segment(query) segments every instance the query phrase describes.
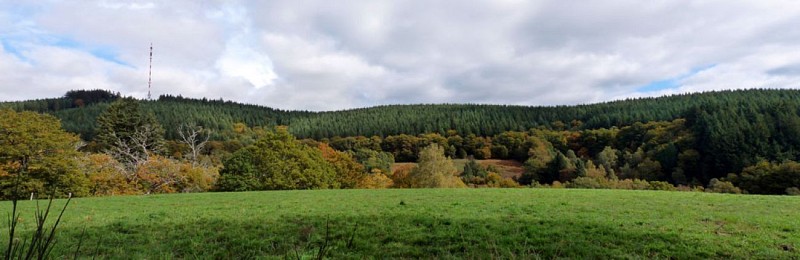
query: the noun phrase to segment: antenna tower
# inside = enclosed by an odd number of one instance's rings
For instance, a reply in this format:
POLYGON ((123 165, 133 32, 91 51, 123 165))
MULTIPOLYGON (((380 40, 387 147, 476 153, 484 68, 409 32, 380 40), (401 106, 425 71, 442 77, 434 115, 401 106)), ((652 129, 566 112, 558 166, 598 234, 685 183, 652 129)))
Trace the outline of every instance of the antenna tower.
POLYGON ((150 100, 151 100, 151 91, 152 73, 152 62, 153 50, 152 41, 150 47, 150 52, 149 56, 150 60, 149 65, 148 86, 148 90, 147 99, 150 100))

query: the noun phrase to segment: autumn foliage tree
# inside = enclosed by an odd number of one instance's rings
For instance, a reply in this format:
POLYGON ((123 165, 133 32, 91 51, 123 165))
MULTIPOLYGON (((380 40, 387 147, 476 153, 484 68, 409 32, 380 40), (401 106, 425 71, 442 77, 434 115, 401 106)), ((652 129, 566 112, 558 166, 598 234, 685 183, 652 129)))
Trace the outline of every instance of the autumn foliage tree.
POLYGON ((467 187, 457 176, 458 171, 450 158, 445 157, 445 150, 437 144, 433 144, 424 148, 420 151, 418 165, 409 172, 408 178, 412 187, 423 188, 454 188, 467 187))
POLYGON ((90 182, 89 191, 90 195, 95 196, 121 195, 138 194, 139 190, 136 184, 135 176, 128 174, 123 165, 107 154, 90 154, 79 159, 79 170, 84 173, 90 182))
POLYGON ((217 184, 218 189, 224 191, 267 190, 304 189, 337 188, 341 186, 336 177, 336 170, 323 157, 319 149, 302 145, 284 128, 276 128, 275 131, 267 132, 264 137, 255 143, 236 152, 224 162, 224 166, 220 173, 220 178, 217 184))
POLYGON ((394 181, 388 176, 381 171, 376 168, 373 172, 363 177, 360 181, 356 187, 366 189, 383 189, 392 187, 394 185, 394 181))
POLYGON ((344 152, 337 151, 324 143, 320 143, 318 147, 322 153, 322 157, 333 167, 336 174, 337 181, 339 182, 341 188, 355 188, 367 175, 364 171, 364 167, 355 160, 352 155, 344 152))
POLYGON ((0 188, 2 198, 7 199, 14 197, 19 197, 32 193, 49 193, 54 191, 61 195, 69 193, 80 196, 88 194, 88 179, 77 171, 76 159, 80 154, 77 150, 80 142, 76 135, 67 133, 62 129, 59 120, 52 116, 30 112, 16 112, 2 108, 0 112, 0 188))
POLYGON ((156 155, 151 157, 138 168, 136 173, 140 187, 144 193, 148 194, 155 193, 195 192, 198 192, 210 190, 215 182, 218 176, 216 169, 196 166, 189 162, 183 162, 156 155))

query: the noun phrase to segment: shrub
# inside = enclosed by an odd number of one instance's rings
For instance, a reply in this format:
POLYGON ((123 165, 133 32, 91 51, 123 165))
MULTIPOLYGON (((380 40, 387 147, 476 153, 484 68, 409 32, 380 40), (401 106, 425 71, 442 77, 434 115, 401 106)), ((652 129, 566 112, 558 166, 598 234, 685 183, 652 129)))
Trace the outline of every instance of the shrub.
POLYGON ((615 182, 611 182, 614 184, 614 188, 616 189, 639 190, 648 190, 651 188, 649 183, 646 181, 638 179, 622 179, 624 180, 619 180, 615 182))
POLYGON ((501 188, 513 188, 520 187, 519 183, 515 182, 514 180, 506 178, 504 178, 498 174, 493 172, 490 172, 487 176, 485 180, 486 182, 486 187, 501 188))
POLYGON ((742 193, 741 189, 735 186, 730 182, 726 181, 721 181, 715 178, 713 178, 709 183, 708 187, 704 190, 707 192, 722 193, 740 194, 742 193))
POLYGON ((773 163, 762 161, 755 165, 743 169, 741 173, 737 175, 732 175, 729 179, 738 186, 749 193, 764 194, 785 194, 787 189, 793 187, 800 187, 800 163, 792 161, 787 161, 780 163, 773 163))
POLYGON ((566 186, 568 188, 577 188, 592 189, 596 189, 609 188, 609 187, 600 183, 598 179, 594 178, 586 177, 579 177, 567 183, 566 186))
POLYGON ((392 179, 381 172, 379 169, 375 168, 372 173, 366 176, 358 183, 357 188, 370 189, 385 189, 391 187, 394 183, 392 179))
POLYGON ((667 182, 661 181, 651 181, 649 182, 650 186, 650 189, 654 190, 658 190, 673 191, 677 190, 676 187, 671 184, 667 182))

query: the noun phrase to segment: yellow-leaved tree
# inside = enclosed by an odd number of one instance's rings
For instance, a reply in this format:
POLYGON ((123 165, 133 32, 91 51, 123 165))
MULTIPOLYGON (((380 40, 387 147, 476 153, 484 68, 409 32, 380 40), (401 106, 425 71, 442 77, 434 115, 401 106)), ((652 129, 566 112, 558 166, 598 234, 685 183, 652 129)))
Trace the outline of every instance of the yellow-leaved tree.
POLYGON ((80 158, 79 163, 79 170, 83 172, 89 179, 91 184, 89 191, 91 196, 123 195, 136 194, 140 193, 135 181, 135 176, 133 176, 126 171, 123 164, 115 160, 112 156, 105 154, 91 154, 80 158))
POLYGON ((17 112, 6 109, 0 109, 0 195, 4 199, 27 197, 30 193, 45 194, 50 194, 54 192, 59 196, 69 193, 78 196, 87 195, 89 182, 86 176, 79 173, 76 160, 81 154, 77 150, 81 141, 76 135, 65 132, 61 127, 60 121, 53 116, 31 112, 17 112))
POLYGON ((445 149, 435 143, 420 150, 419 156, 418 165, 410 171, 407 177, 411 187, 424 188, 461 188, 466 186, 457 175, 458 171, 450 158, 445 157, 445 149))

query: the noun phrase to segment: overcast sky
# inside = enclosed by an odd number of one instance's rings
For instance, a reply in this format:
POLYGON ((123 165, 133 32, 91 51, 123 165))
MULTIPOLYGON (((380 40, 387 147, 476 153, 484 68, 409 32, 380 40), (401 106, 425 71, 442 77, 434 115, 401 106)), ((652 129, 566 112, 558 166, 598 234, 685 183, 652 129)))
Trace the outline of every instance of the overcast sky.
POLYGON ((61 96, 70 89, 105 89, 144 99, 147 93, 149 45, 154 44, 152 91, 154 98, 161 94, 232 100, 284 109, 331 110, 387 104, 428 103, 475 103, 541 105, 591 103, 631 97, 739 88, 800 88, 800 3, 793 1, 571 1, 567 0, 541 1, 494 0, 490 1, 263 1, 28 1, 0 0, 0 100, 20 100, 61 96))

